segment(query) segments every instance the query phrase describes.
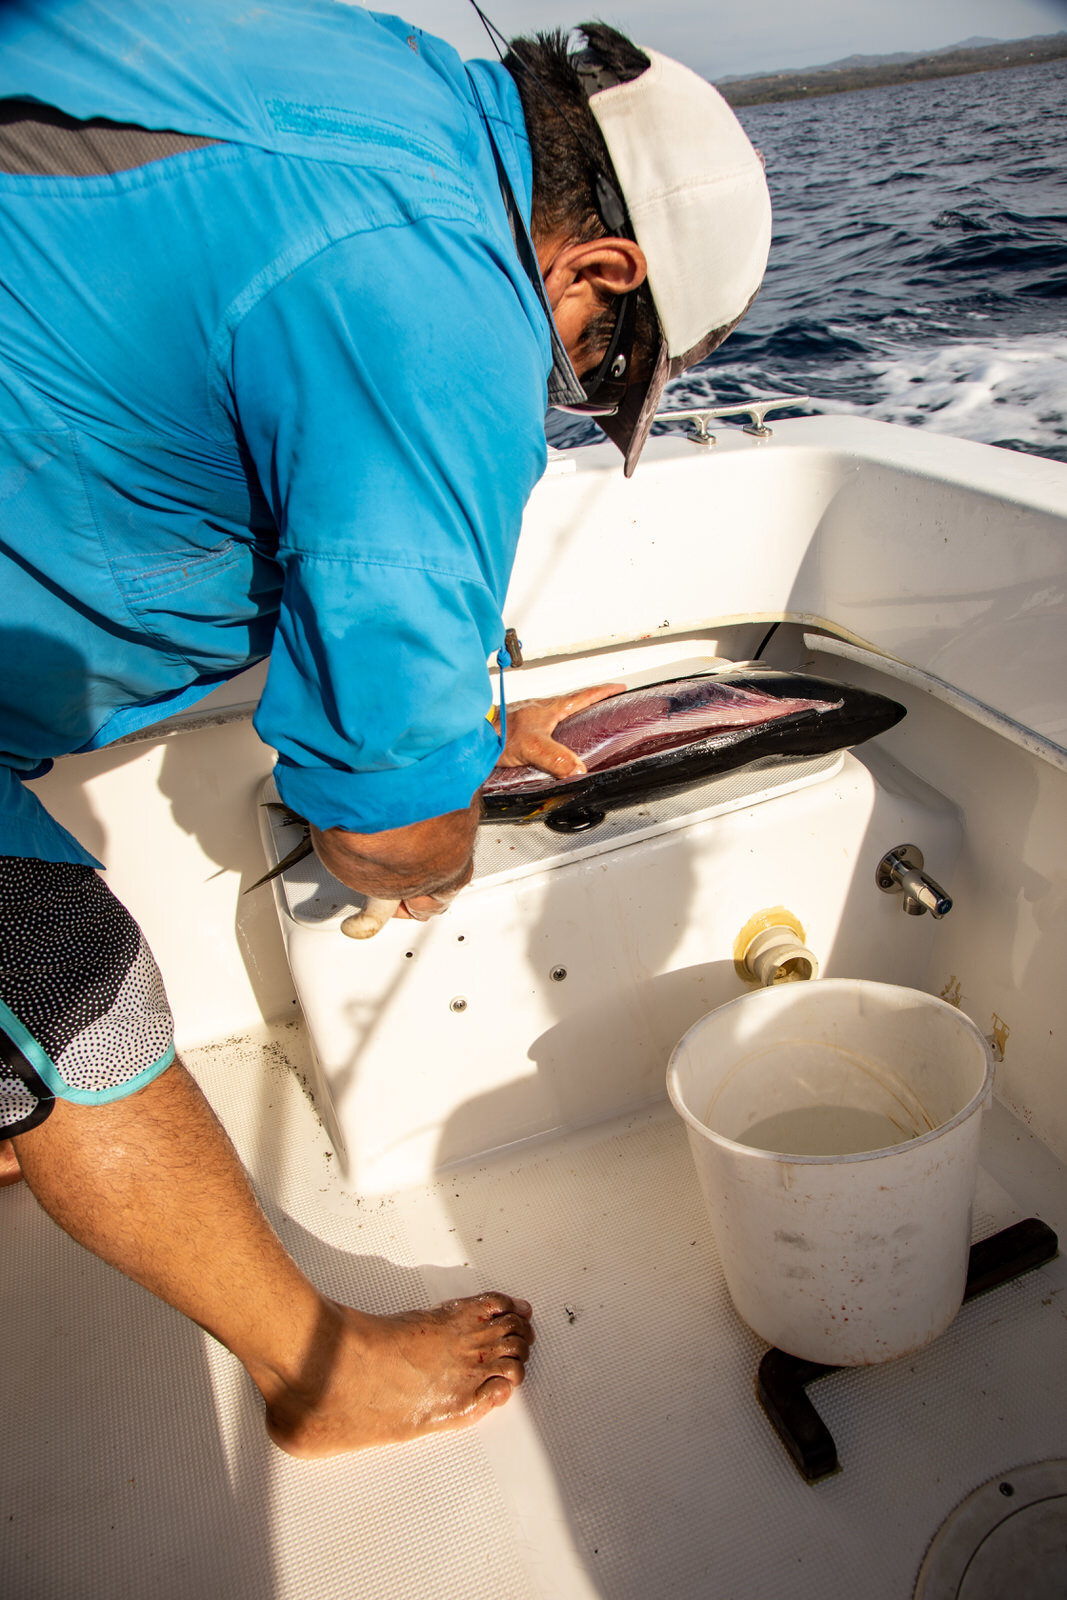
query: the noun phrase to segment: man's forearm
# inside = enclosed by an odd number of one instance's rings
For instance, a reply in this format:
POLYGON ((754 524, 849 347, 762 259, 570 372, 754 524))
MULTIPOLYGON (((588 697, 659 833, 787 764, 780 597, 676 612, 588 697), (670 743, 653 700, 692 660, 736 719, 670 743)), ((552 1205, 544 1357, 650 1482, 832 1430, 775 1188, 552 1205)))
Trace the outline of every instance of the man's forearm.
POLYGON ((317 854, 332 874, 355 891, 376 898, 402 900, 428 895, 455 893, 471 877, 474 842, 481 809, 480 795, 476 794, 468 808, 404 827, 373 834, 360 834, 337 828, 321 831, 313 827, 310 834, 317 854))

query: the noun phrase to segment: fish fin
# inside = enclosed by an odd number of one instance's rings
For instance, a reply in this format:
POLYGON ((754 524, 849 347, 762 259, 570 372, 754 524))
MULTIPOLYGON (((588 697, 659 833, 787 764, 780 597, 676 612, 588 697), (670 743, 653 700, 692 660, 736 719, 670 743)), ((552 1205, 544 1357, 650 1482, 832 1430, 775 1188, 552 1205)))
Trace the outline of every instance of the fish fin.
POLYGON ((247 889, 244 893, 249 893, 271 881, 313 853, 313 847, 309 836, 301 841, 283 858, 271 869, 247 889))
POLYGON ((290 807, 279 801, 267 801, 261 803, 262 808, 279 813, 278 822, 279 826, 300 826, 307 829, 308 825, 307 820, 292 811, 290 807))
POLYGON ((562 807, 575 797, 571 794, 547 797, 522 816, 521 821, 532 821, 545 816, 545 815, 562 807))

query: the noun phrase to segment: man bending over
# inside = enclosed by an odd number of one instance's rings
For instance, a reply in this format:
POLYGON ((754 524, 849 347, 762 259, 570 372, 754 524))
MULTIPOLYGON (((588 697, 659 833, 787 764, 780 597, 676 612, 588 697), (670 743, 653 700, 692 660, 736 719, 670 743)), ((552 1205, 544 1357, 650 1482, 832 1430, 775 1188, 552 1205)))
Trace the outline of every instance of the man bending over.
POLYGON ((169 1008, 151 951, 86 852, 23 785, 58 755, 97 748, 188 706, 221 681, 270 655, 256 729, 278 753, 276 784, 332 872, 354 891, 402 901, 401 916, 435 916, 469 877, 481 785, 499 758, 569 775, 579 764, 550 737, 557 721, 603 691, 511 711, 506 752, 491 718, 487 660, 502 644, 501 612, 525 501, 544 468, 546 403, 594 414, 634 468, 666 380, 711 351, 745 311, 763 275, 770 213, 760 164, 730 110, 702 79, 597 24, 571 53, 562 37, 515 42, 504 64, 463 63, 447 45, 398 21, 328 0, 282 0, 254 14, 230 0, 191 0, 176 11, 140 0, 21 0, 0 13, 0 1111, 7 1163, 73 1238, 206 1328, 241 1360, 264 1398, 269 1435, 293 1455, 319 1456, 468 1423, 506 1400, 522 1378, 532 1339, 529 1304, 499 1291, 390 1318, 332 1303, 305 1278, 271 1231, 223 1130, 173 1053, 169 1008))

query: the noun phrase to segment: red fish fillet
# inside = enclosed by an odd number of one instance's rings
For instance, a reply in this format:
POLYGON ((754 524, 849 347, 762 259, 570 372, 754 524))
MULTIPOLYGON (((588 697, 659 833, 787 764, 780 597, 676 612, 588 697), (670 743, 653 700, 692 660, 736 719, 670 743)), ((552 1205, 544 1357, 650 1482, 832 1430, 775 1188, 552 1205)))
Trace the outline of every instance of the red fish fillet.
MULTIPOLYGON (((756 690, 737 688, 708 675, 640 688, 611 697, 561 721, 552 736, 580 756, 591 773, 700 741, 715 732, 764 724, 806 711, 823 712, 839 707, 843 702, 778 697, 756 690)), ((530 766, 495 769, 483 788, 486 795, 551 786, 552 776, 530 766)))

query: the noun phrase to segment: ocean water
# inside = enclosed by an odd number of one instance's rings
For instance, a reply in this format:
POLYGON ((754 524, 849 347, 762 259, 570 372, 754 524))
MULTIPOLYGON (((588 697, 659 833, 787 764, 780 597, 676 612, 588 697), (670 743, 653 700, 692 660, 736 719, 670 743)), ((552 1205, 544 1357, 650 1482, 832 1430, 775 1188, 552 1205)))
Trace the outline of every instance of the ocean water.
MULTIPOLYGON (((789 415, 844 412, 919 427, 1067 461, 1067 61, 739 110, 750 139, 764 152, 775 217, 769 266, 761 293, 742 324, 704 366, 671 385, 663 408, 722 403, 783 392, 812 395, 815 403, 789 415)), ((574 444, 602 437, 588 425, 555 415, 549 428, 553 444, 574 444)))

